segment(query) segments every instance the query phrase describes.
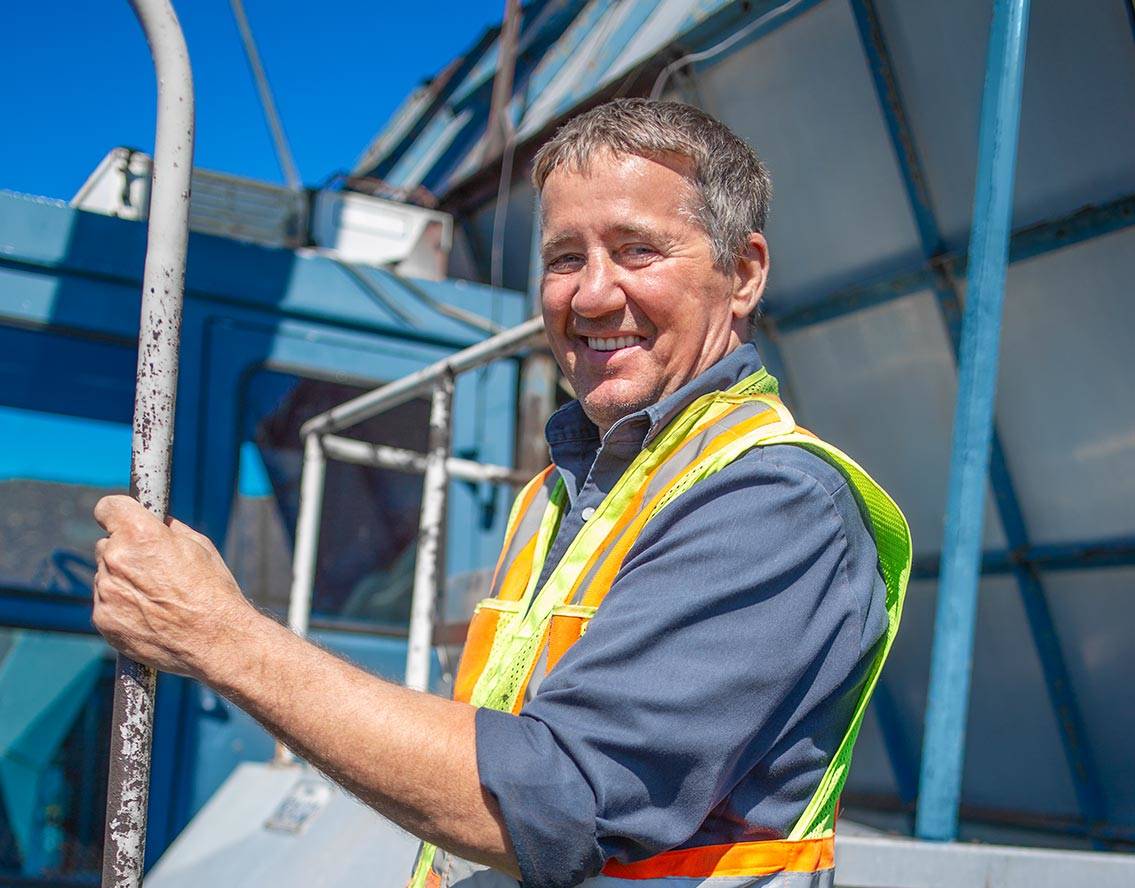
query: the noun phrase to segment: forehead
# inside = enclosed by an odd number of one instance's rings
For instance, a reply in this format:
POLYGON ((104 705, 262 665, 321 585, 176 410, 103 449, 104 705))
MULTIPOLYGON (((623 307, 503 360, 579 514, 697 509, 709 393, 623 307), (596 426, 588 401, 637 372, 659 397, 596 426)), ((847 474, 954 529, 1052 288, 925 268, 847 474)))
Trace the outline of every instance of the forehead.
POLYGON ((541 194, 542 220, 546 234, 559 233, 556 229, 585 225, 642 223, 648 219, 680 221, 689 217, 691 206, 697 203, 693 162, 688 158, 671 154, 648 157, 605 150, 588 159, 585 165, 556 167, 546 178, 541 194))

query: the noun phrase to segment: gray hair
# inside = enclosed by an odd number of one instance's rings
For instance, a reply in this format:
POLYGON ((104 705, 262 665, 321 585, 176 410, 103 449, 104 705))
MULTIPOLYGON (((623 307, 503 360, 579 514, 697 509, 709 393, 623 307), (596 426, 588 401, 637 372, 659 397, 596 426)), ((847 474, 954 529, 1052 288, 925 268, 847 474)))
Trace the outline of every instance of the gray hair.
POLYGON ((764 232, 771 195, 771 182, 768 172, 754 150, 719 121, 693 106, 677 102, 630 98, 612 100, 568 121, 536 154, 531 181, 540 192, 548 176, 559 167, 585 172, 593 156, 602 151, 648 157, 670 153, 690 159, 694 166, 694 186, 700 205, 691 208, 694 219, 703 227, 713 247, 715 261, 721 268, 731 268, 745 251, 750 232, 764 232))

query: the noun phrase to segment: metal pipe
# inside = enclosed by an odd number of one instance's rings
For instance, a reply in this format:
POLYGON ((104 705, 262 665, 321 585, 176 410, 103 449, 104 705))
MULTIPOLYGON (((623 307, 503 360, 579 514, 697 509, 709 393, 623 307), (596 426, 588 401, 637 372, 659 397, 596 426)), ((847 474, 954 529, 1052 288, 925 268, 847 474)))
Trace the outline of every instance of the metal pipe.
MULTIPOLYGON (((299 637, 307 637, 320 533, 320 521, 325 484, 326 460, 319 436, 313 434, 304 437, 304 455, 301 476, 297 523, 293 549, 293 571, 287 619, 289 628, 299 637)), ((288 764, 294 760, 294 756, 283 743, 277 742, 274 760, 276 764, 288 764)))
POLYGON ((456 375, 494 360, 505 358, 524 350, 532 339, 544 331, 543 317, 534 317, 528 321, 440 360, 427 367, 380 388, 362 395, 310 419, 300 428, 303 436, 317 432, 321 434, 335 433, 375 415, 404 403, 431 389, 437 381, 448 375, 456 375))
MULTIPOLYGON (((184 291, 194 134, 194 92, 188 52, 176 14, 167 0, 130 0, 149 44, 157 80, 157 114, 147 246, 143 277, 132 444, 131 495, 163 521, 168 512, 182 301, 184 291)), ((140 885, 144 860, 156 676, 156 671, 120 655, 117 659, 110 748, 106 823, 101 881, 104 888, 133 888, 140 885)))
POLYGON ((1009 240, 1029 0, 995 0, 981 116, 977 178, 966 301, 959 361, 959 378, 941 576, 936 617, 916 825, 918 837, 948 841, 956 839, 977 600, 986 485, 990 454, 1002 309, 1009 240))
MULTIPOLYGON (((543 433, 547 420, 554 411, 559 370, 549 351, 534 350, 523 359, 520 375, 519 413, 515 446, 515 463, 530 476, 548 466, 549 456, 543 433)), ((529 310, 535 315, 542 312, 542 287, 544 267, 542 252, 542 210, 538 194, 534 200, 529 254, 528 297, 529 310)))
POLYGON ((415 567, 405 677, 405 686, 422 691, 428 691, 432 644, 433 625, 437 596, 442 530, 445 517, 448 482, 447 460, 451 433, 451 411, 454 388, 454 373, 448 372, 441 376, 434 388, 431 407, 427 463, 423 487, 423 495, 415 567))
POLYGON ((263 65, 241 0, 230 0, 230 4, 242 41, 246 56, 254 79, 276 151, 278 161, 288 186, 293 191, 302 192, 303 184, 290 149, 263 65))
MULTIPOLYGON (((352 464, 378 467, 413 474, 424 474, 427 470, 428 456, 415 451, 376 444, 338 436, 322 436, 323 451, 327 457, 352 464)), ((467 481, 507 484, 519 487, 531 480, 531 475, 508 467, 481 463, 464 459, 451 457, 446 460, 446 471, 451 477, 467 481)))
POLYGON ((505 0, 504 18, 498 40, 497 69, 494 79, 487 127, 481 162, 486 163, 501 152, 506 143, 512 136, 512 123, 507 109, 512 99, 521 13, 519 0, 505 0))

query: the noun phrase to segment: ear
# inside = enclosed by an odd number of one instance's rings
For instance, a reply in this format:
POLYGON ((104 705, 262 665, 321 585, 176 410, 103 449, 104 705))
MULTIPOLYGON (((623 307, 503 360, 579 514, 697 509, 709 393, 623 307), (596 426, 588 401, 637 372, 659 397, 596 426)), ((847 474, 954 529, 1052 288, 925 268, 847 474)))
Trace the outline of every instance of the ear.
POLYGON ((744 254, 736 260, 734 274, 734 288, 732 298, 732 312, 735 319, 739 321, 748 318, 759 303, 766 286, 770 264, 768 245, 764 235, 758 232, 750 232, 744 254))

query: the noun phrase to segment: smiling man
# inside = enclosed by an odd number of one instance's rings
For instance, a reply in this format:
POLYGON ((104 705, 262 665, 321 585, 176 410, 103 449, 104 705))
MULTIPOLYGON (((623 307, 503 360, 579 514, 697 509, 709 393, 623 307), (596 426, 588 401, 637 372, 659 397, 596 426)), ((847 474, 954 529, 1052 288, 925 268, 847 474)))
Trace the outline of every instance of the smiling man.
POLYGON ((159 668, 197 677, 245 708, 297 752, 424 841, 412 886, 630 886, 662 878, 674 886, 831 886, 835 811, 861 717, 897 624, 909 565, 909 535, 901 513, 850 458, 796 426, 747 335, 767 280, 770 256, 763 232, 769 195, 768 177, 753 151, 716 120, 687 105, 621 99, 569 121, 537 155, 533 177, 543 204, 543 307, 549 344, 579 399, 557 412, 546 427, 553 464, 520 492, 488 599, 476 608, 451 702, 384 683, 305 643, 248 605, 209 541, 176 521, 165 528, 129 498, 105 498, 95 512, 110 536, 98 546, 95 623, 116 647, 159 668))

